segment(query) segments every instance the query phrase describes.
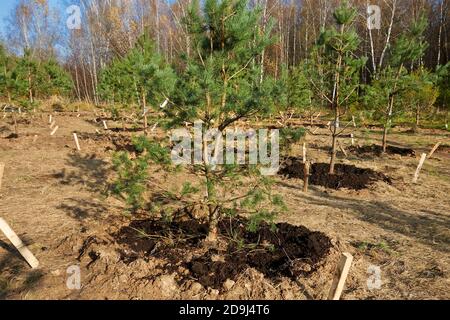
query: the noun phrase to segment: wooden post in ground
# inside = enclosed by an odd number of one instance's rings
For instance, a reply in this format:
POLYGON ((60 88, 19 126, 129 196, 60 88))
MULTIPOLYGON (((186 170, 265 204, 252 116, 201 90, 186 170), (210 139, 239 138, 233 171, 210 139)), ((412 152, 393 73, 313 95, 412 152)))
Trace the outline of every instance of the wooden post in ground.
POLYGON ((429 154, 428 157, 429 160, 437 150, 441 144, 441 142, 438 142, 433 148, 429 154))
POLYGON ((78 151, 82 151, 81 150, 78 138, 76 133, 73 133, 74 140, 78 151))
POLYGON ((107 130, 108 130, 108 128, 107 124, 105 120, 101 121, 103 122, 104 129, 107 130))
POLYGON ((52 136, 56 133, 59 128, 59 126, 56 126, 53 130, 50 135, 52 136))
POLYGON ((348 157, 348 155, 344 148, 338 140, 338 145, 340 149, 343 153, 345 156, 346 157, 348 157))
POLYGON ((420 172, 427 157, 427 154, 425 153, 423 153, 421 157, 421 159, 414 175, 413 182, 413 183, 417 183, 419 175, 420 172))
POLYGON ((39 262, 24 243, 21 240, 17 235, 6 222, 6 221, 1 218, 0 219, 0 229, 5 235, 8 239, 16 248, 23 257, 33 269, 37 268, 39 266, 39 262))
POLYGON ((335 274, 333 282, 329 293, 328 300, 339 300, 342 294, 349 271, 353 260, 353 256, 349 253, 343 253, 341 257, 337 268, 335 274))
POLYGON ((352 120, 354 128, 358 127, 356 125, 355 117, 353 116, 352 116, 352 120))
POLYGON ((49 115, 49 124, 53 123, 52 122, 52 115, 49 115))
POLYGON ((5 165, 2 163, 0 163, 0 189, 1 191, 2 184, 2 180, 4 172, 5 165))
POLYGON ((354 138, 354 134, 352 134, 350 135, 351 139, 351 145, 354 146, 355 142, 354 138))
POLYGON ((306 161, 304 167, 304 187, 303 191, 306 193, 308 192, 309 184, 309 178, 310 174, 311 164, 309 161, 306 161))
POLYGON ((303 163, 305 164, 307 161, 307 154, 306 143, 303 143, 303 150, 302 148, 303 154, 303 163))
POLYGON ((56 124, 56 121, 53 121, 50 125, 50 127, 48 128, 53 129, 56 124))
POLYGON ((38 135, 34 135, 33 140, 33 144, 35 144, 38 138, 38 135))

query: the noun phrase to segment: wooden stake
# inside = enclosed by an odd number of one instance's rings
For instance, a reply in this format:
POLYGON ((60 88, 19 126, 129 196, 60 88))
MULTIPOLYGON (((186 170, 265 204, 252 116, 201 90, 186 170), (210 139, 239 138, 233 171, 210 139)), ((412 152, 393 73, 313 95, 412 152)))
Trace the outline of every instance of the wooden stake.
POLYGON ((5 235, 9 240, 16 248, 23 257, 33 269, 37 268, 39 266, 39 262, 24 243, 21 240, 17 235, 6 222, 4 219, 0 218, 0 229, 5 235))
POLYGON ((79 151, 81 151, 81 150, 78 138, 76 133, 73 133, 73 135, 78 152, 79 151))
POLYGON ((303 163, 305 164, 307 160, 307 154, 306 143, 303 143, 303 163))
POLYGON ((158 123, 154 123, 156 124, 152 127, 151 132, 154 132, 156 129, 159 123, 157 122, 158 123))
POLYGON ((304 187, 303 191, 306 193, 308 192, 309 184, 309 180, 311 164, 309 161, 306 161, 305 165, 304 166, 304 187))
POLYGON ((56 121, 53 121, 50 125, 50 129, 53 129, 56 124, 56 121))
POLYGON ((338 140, 338 145, 341 151, 344 153, 345 157, 348 157, 348 154, 347 153, 339 141, 338 140))
POLYGON ((103 120, 104 129, 107 130, 108 130, 108 128, 107 124, 105 120, 103 120))
POLYGON ((413 179, 413 183, 417 183, 419 175, 420 172, 427 157, 427 154, 425 153, 423 153, 421 157, 421 159, 417 168, 413 179))
POLYGON ((437 150, 441 144, 441 142, 438 142, 433 148, 429 154, 428 157, 429 160, 437 150))
POLYGON ((328 300, 339 300, 341 296, 351 265, 353 260, 353 256, 349 253, 343 253, 340 259, 339 264, 336 270, 335 276, 329 293, 328 300))
POLYGON ((315 121, 321 116, 321 112, 319 112, 317 116, 312 120, 315 121))
POLYGON ((52 115, 49 115, 49 124, 52 124, 52 115))
POLYGON ((319 127, 318 127, 312 132, 311 132, 313 135, 318 131, 319 127))
POLYGON ((35 135, 33 138, 33 144, 36 143, 37 139, 38 139, 38 135, 35 135))
POLYGON ((2 180, 4 172, 5 165, 2 163, 0 163, 0 189, 1 191, 2 184, 2 180))
POLYGON ((59 126, 56 126, 53 130, 50 135, 52 136, 56 133, 59 128, 59 126))
POLYGON ((352 118, 353 125, 356 129, 356 123, 355 118, 353 115, 352 118))
POLYGON ((350 135, 351 139, 351 143, 353 147, 355 143, 354 136, 353 134, 350 135))

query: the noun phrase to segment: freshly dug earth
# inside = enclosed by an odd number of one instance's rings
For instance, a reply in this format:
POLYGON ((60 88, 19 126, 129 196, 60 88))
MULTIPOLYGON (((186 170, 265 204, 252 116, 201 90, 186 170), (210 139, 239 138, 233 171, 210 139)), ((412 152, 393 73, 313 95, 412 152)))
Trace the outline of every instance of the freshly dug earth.
POLYGON ((247 230, 248 221, 244 218, 237 219, 226 219, 220 223, 220 231, 221 245, 216 249, 205 249, 202 241, 206 238, 207 226, 194 220, 170 223, 153 220, 134 221, 128 226, 121 228, 118 233, 114 235, 123 247, 121 252, 122 262, 131 263, 140 258, 158 257, 170 259, 169 270, 171 266, 182 266, 189 271, 184 280, 194 277, 204 287, 220 289, 227 280, 235 281, 237 277, 248 269, 253 268, 262 273, 268 279, 275 280, 284 277, 295 279, 300 276, 306 277, 312 274, 324 264, 333 247, 330 239, 321 232, 313 232, 302 226, 298 227, 285 223, 273 225, 262 223, 257 233, 253 233, 247 230))
MULTIPOLYGON (((383 181, 390 184, 392 180, 383 174, 370 169, 359 168, 351 165, 337 164, 336 163, 334 176, 329 174, 329 164, 320 163, 316 163, 311 166, 309 183, 313 185, 323 186, 327 188, 335 189, 337 190, 343 188, 354 190, 360 190, 365 189, 377 181, 383 181)), ((304 179, 304 165, 301 159, 297 158, 290 158, 286 160, 279 173, 290 178, 295 178, 304 179)))
MULTIPOLYGON (((348 148, 350 152, 360 156, 375 156, 379 157, 383 154, 383 150, 382 146, 377 145, 373 145, 359 146, 352 146, 348 148)), ((398 155, 410 157, 414 157, 416 154, 415 150, 408 148, 404 148, 392 146, 387 146, 386 154, 391 155, 398 155)))

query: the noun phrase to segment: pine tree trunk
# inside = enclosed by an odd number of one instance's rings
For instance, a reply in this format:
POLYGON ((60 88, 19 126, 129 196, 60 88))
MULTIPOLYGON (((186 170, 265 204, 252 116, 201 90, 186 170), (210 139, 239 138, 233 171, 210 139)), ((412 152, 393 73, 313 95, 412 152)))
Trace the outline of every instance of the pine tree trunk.
POLYGON ((143 127, 144 135, 147 136, 148 134, 148 123, 146 101, 145 93, 142 93, 142 100, 144 116, 144 123, 143 127))
POLYGON ((16 117, 15 112, 12 112, 13 116, 14 126, 14 133, 17 137, 18 135, 18 130, 17 121, 16 117))
POLYGON ((382 145, 383 153, 386 153, 387 149, 387 143, 388 127, 388 123, 385 123, 383 132, 382 145))
POLYGON ((218 226, 220 215, 220 211, 218 207, 211 204, 214 196, 213 183, 211 175, 212 175, 211 169, 209 165, 209 160, 207 152, 207 142, 205 139, 203 142, 203 153, 205 170, 206 194, 206 199, 208 202, 209 225, 208 228, 208 235, 205 242, 209 245, 216 246, 218 239, 218 226))
POLYGON ((32 79, 31 72, 29 69, 28 78, 28 83, 29 99, 30 103, 33 104, 33 100, 32 85, 32 79))
POLYGON ((335 171, 335 166, 337 151, 337 135, 335 134, 333 134, 332 139, 332 144, 331 157, 329 174, 332 175, 334 175, 335 171))

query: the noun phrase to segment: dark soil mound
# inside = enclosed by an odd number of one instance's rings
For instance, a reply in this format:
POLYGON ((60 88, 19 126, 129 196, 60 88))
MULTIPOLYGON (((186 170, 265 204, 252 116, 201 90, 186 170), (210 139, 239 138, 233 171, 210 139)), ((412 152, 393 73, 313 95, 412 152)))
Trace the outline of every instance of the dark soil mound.
MULTIPOLYGON (((333 189, 338 189, 345 188, 355 190, 361 190, 367 188, 376 181, 383 181, 387 183, 391 183, 391 180, 386 176, 373 170, 360 168, 353 166, 340 164, 336 164, 334 176, 329 174, 329 164, 319 163, 311 165, 309 184, 321 186, 333 189)), ((304 179, 304 165, 300 159, 294 158, 290 158, 285 161, 285 165, 281 169, 279 173, 290 178, 295 178, 304 179)))
MULTIPOLYGON (((352 146, 348 148, 350 152, 361 156, 380 156, 383 154, 383 150, 381 146, 377 145, 372 145, 368 146, 352 146)), ((413 149, 396 147, 392 146, 387 146, 387 148, 386 153, 390 155, 398 155, 411 157, 415 157, 416 153, 413 149)))
POLYGON ((122 228, 115 236, 118 242, 126 248, 122 253, 122 259, 126 262, 131 262, 140 257, 152 255, 156 257, 164 257, 170 260, 172 266, 183 265, 189 272, 189 276, 197 279, 204 286, 219 289, 227 279, 235 280, 243 272, 249 268, 255 268, 269 278, 276 279, 283 276, 293 278, 300 276, 308 276, 321 267, 333 246, 330 239, 321 232, 313 232, 304 227, 298 227, 284 223, 273 226, 262 222, 258 233, 249 232, 247 228, 248 222, 245 218, 223 220, 220 224, 221 249, 204 249, 202 242, 207 233, 207 226, 194 220, 168 224, 160 221, 150 220, 134 221, 127 227, 122 228))

